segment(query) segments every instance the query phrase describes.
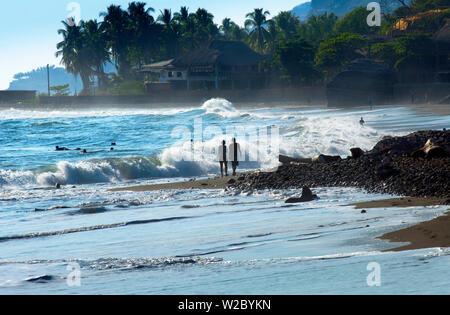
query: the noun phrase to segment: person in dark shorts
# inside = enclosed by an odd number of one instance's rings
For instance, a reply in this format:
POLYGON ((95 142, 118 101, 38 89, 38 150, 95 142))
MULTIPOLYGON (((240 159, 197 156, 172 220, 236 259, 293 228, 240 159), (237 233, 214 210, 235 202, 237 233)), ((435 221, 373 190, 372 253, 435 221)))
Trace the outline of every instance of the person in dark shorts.
POLYGON ((233 138, 233 142, 232 143, 229 147, 229 156, 232 163, 233 176, 237 175, 236 174, 236 169, 239 165, 239 159, 241 155, 240 145, 236 142, 236 138, 233 138))
POLYGON ((227 149, 225 140, 224 139, 221 146, 219 146, 218 154, 218 158, 220 165, 221 178, 222 177, 224 177, 224 168, 225 170, 225 176, 228 176, 228 168, 227 153, 227 149))

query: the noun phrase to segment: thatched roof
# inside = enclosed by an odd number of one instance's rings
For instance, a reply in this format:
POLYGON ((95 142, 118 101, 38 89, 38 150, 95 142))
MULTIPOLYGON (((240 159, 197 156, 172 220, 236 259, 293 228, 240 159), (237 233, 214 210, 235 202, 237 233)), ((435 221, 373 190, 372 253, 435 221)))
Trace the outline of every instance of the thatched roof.
POLYGON ((449 44, 450 42, 450 18, 446 23, 439 31, 434 34, 433 39, 434 40, 438 42, 441 42, 449 44))
POLYGON ((216 64, 225 65, 244 66, 257 65, 268 57, 258 54, 242 42, 236 41, 232 41, 214 40, 207 46, 196 50, 192 52, 179 57, 174 60, 171 64, 177 67, 202 66, 212 66, 216 64))

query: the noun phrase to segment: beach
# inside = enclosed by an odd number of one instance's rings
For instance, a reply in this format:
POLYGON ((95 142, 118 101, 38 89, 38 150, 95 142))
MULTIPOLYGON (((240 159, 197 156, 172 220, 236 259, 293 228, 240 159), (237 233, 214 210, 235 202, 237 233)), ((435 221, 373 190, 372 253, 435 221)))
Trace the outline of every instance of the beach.
POLYGON ((449 115, 427 112, 406 106, 342 109, 331 109, 320 106, 248 106, 215 99, 195 107, 105 109, 36 110, 8 108, 0 111, 2 139, 0 166, 0 218, 1 236, 0 293, 137 294, 212 294, 264 294, 270 278, 273 294, 324 293, 443 293, 423 285, 425 279, 432 279, 440 288, 449 284, 440 275, 448 260, 444 218, 449 209, 444 178, 448 163, 441 159, 410 159, 402 154, 390 156, 390 163, 400 174, 381 180, 377 171, 390 154, 377 143, 389 145, 406 137, 422 144, 429 136, 442 145, 443 130, 450 122, 449 115), (221 177, 215 149, 224 138, 229 144, 235 132, 247 159, 239 165, 237 176, 221 177), (320 155, 341 156, 341 162, 280 164, 279 155, 297 159, 320 155), (385 281, 379 289, 366 285, 367 265, 375 261, 381 265, 385 281), (319 199, 304 203, 287 204, 286 199, 299 197, 305 184, 319 199), (82 287, 71 287, 66 284, 68 266, 80 268, 82 287), (361 159, 348 158, 355 146, 372 153, 361 159), (426 224, 425 229, 432 232, 427 240, 419 239, 415 225, 426 224), (405 272, 414 275, 408 283, 402 280, 405 272), (424 270, 416 261, 431 261, 424 270), (55 151, 56 144, 71 149, 67 151, 55 151), (367 121, 363 127, 358 123, 361 115, 367 121), (73 148, 87 149, 84 153, 73 148))

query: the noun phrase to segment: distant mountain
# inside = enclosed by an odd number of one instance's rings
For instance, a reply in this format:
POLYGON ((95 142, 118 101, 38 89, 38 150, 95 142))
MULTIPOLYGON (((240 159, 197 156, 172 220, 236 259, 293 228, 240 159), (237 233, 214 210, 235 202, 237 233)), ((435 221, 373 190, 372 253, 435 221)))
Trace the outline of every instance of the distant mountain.
MULTIPOLYGON (((48 93, 47 72, 47 67, 45 66, 33 70, 29 72, 16 74, 13 78, 14 79, 10 84, 8 90, 35 90, 39 93, 48 93)), ((69 88, 72 94, 79 93, 82 89, 82 82, 80 77, 76 78, 61 67, 50 66, 50 86, 55 86, 69 84, 69 88)), ((107 73, 116 72, 115 66, 109 63, 105 65, 105 72, 107 73)))
MULTIPOLYGON (((48 93, 47 72, 47 67, 40 67, 29 72, 23 73, 19 73, 14 76, 14 80, 10 84, 8 90, 35 90, 39 93, 48 93)), ((67 73, 65 69, 61 67, 50 66, 50 85, 53 86, 68 84, 72 94, 76 92, 80 92, 82 88, 82 83, 80 78, 76 79, 72 74, 67 73)))
POLYGON ((311 2, 307 2, 297 6, 292 9, 292 13, 299 17, 300 20, 304 21, 308 18, 311 8, 311 2))
MULTIPOLYGON (((330 13, 332 12, 340 17, 342 17, 349 12, 356 8, 361 6, 365 7, 371 2, 375 0, 311 0, 311 3, 305 3, 294 8, 292 12, 300 16, 302 16, 295 11, 302 10, 300 14, 304 14, 304 10, 309 6, 309 9, 305 16, 313 15, 317 15, 325 13, 330 13)), ((393 10, 400 6, 400 2, 395 0, 384 1, 384 4, 388 4, 388 9, 393 10)), ((406 0, 406 4, 412 1, 410 0, 406 0)), ((379 1, 374 1, 376 2, 381 2, 379 1)))

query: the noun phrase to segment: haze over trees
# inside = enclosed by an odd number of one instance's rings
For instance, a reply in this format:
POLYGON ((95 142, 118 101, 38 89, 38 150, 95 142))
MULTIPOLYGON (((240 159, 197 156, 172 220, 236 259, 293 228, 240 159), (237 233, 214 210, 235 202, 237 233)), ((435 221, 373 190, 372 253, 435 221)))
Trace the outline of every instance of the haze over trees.
POLYGON ((219 25, 214 22, 214 17, 205 7, 192 10, 184 5, 176 13, 167 8, 158 12, 143 2, 131 2, 126 9, 116 5, 111 5, 99 15, 100 20, 83 21, 78 24, 62 21, 62 27, 58 32, 61 36, 61 40, 57 45, 57 54, 68 72, 81 77, 83 84, 83 93, 88 94, 92 93, 92 85, 97 84, 100 93, 111 93, 124 90, 123 86, 132 87, 138 92, 142 89, 136 85, 144 85, 139 73, 143 65, 174 58, 203 46, 215 39, 242 41, 259 53, 273 56, 272 61, 261 64, 261 70, 270 74, 281 85, 305 85, 324 84, 336 73, 346 67, 352 59, 374 56, 389 63, 398 71, 415 62, 428 62, 433 52, 416 49, 421 45, 426 45, 432 33, 441 27, 446 18, 450 17, 450 10, 445 10, 414 23, 413 33, 389 43, 373 42, 369 37, 373 35, 388 35, 399 19, 450 4, 450 0, 413 0, 412 2, 397 0, 399 8, 383 12, 382 27, 369 27, 365 21, 369 13, 365 7, 358 7, 340 18, 333 13, 324 13, 313 15, 302 21, 290 11, 278 12, 274 14, 261 8, 255 8, 252 12, 242 13, 246 18, 243 28, 228 18, 223 19, 219 25), (107 73, 103 66, 110 61, 116 66, 117 73, 107 73), (411 53, 405 53, 405 47, 409 47, 411 53))

